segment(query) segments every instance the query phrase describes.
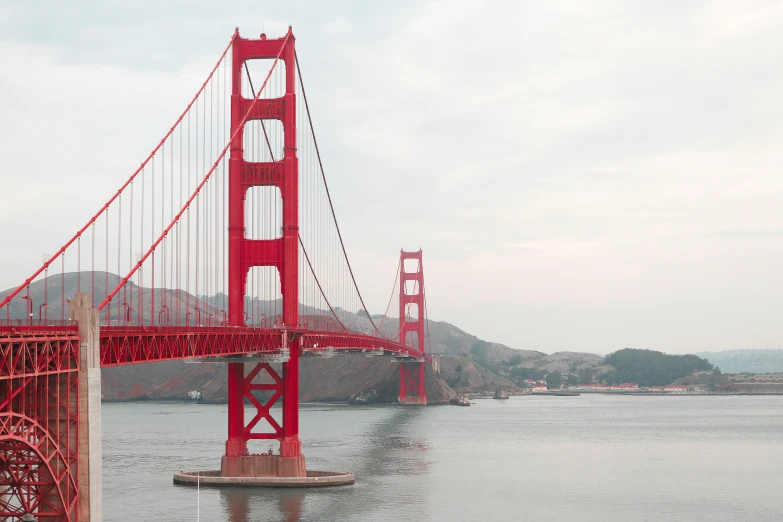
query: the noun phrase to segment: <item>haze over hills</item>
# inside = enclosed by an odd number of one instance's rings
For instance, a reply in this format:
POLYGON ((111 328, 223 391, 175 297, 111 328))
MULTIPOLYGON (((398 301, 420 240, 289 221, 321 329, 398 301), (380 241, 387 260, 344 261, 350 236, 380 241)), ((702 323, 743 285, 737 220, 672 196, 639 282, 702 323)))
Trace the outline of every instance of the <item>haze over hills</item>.
POLYGON ((730 350, 718 352, 701 352, 694 354, 707 359, 713 364, 717 366, 725 373, 772 373, 783 372, 783 350, 779 349, 744 349, 742 350, 730 350))
MULTIPOLYGON (((433 355, 440 356, 441 375, 430 374, 427 380, 427 393, 431 403, 444 402, 461 393, 492 392, 499 388, 518 392, 528 378, 540 379, 557 374, 572 383, 609 380, 632 375, 607 363, 604 357, 590 353, 565 351, 548 354, 535 350, 520 349, 482 340, 445 321, 427 321, 425 344, 433 355)), ((181 360, 103 369, 103 397, 109 400, 156 399, 184 399, 198 396, 205 401, 222 402, 227 399, 225 365, 216 363, 188 364, 181 360)), ((398 391, 397 364, 385 358, 354 355, 320 359, 307 357, 302 360, 301 399, 307 401, 394 402, 398 391)), ((699 354, 726 372, 783 370, 783 350, 735 350, 724 352, 699 354)), ((64 284, 67 296, 75 293, 80 283, 83 290, 91 289, 92 273, 81 273, 81 284, 77 273, 49 277, 49 290, 64 284)), ((337 309, 340 320, 346 324, 369 329, 372 325, 362 310, 357 313, 337 309)), ((372 317, 386 335, 393 336, 399 331, 399 319, 372 317)), ((225 303, 225 295, 201 296, 199 301, 213 310, 213 317, 225 303)), ((102 298, 104 282, 115 283, 120 279, 112 274, 96 273, 96 303, 102 298)), ((281 304, 275 301, 265 302, 248 300, 248 309, 254 305, 270 317, 281 304)), ((40 280, 31 285, 30 294, 36 304, 44 302, 44 282, 40 280)), ((27 310, 25 302, 15 298, 11 311, 13 319, 24 319, 27 310)), ((329 312, 300 306, 300 313, 312 317, 329 318, 329 312)), ((51 302, 49 306, 49 317, 59 319, 63 302, 51 302)), ((151 291, 133 286, 133 293, 145 300, 151 291)), ((194 303, 196 297, 177 292, 177 300, 194 303)), ((115 322, 118 314, 115 308, 110 317, 115 322)), ((183 314, 179 319, 183 324, 186 319, 183 314)), ((9 290, 0 293, 0 297, 8 294, 9 290)), ((145 322, 151 316, 145 312, 145 322)))

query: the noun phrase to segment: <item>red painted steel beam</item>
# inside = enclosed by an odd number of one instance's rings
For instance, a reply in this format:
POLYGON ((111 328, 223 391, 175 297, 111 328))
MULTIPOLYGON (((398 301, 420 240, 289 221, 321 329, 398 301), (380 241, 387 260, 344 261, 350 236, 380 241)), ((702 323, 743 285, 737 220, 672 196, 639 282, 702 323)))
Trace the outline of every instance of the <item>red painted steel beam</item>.
POLYGON ((247 328, 217 327, 102 327, 100 332, 101 354, 101 366, 110 366, 198 357, 266 352, 273 352, 280 349, 283 330, 270 330, 247 328))
POLYGON ((53 333, 43 334, 38 333, 26 334, 5 334, 0 331, 0 381, 25 377, 32 377, 78 371, 78 332, 64 332, 58 335, 53 333))
POLYGON ((242 185, 245 192, 249 187, 266 186, 275 186, 279 188, 282 186, 284 165, 283 160, 272 162, 252 162, 246 161, 241 164, 242 185))
POLYGON ((240 113, 248 115, 248 120, 259 120, 268 119, 283 120, 285 113, 285 104, 283 98, 267 99, 260 99, 254 101, 253 99, 241 98, 239 101, 240 113))
POLYGON ((328 332, 312 332, 308 331, 301 338, 300 345, 303 351, 320 351, 330 348, 362 351, 381 348, 385 351, 418 359, 425 358, 425 354, 415 348, 388 339, 359 334, 328 332))
MULTIPOLYGON (((282 337, 286 329, 264 329, 232 327, 102 327, 100 332, 101 352, 101 366, 110 366, 198 357, 234 355, 253 353, 275 352, 282 348, 282 337)), ((323 351, 332 348, 362 351, 381 348, 385 351, 415 358, 424 358, 424 354, 414 348, 387 339, 358 334, 330 332, 301 331, 300 346, 303 351, 323 351)))
MULTIPOLYGON (((114 327, 104 326, 100 328, 101 366, 110 366, 198 357, 274 352, 282 348, 282 335, 288 330, 283 328, 269 329, 238 327, 224 327, 126 326, 114 327)), ((12 334, 8 327, 0 328, 0 379, 42 375, 77 370, 78 366, 69 368, 68 364, 77 359, 74 354, 79 339, 76 327, 15 327, 12 334), (53 331, 60 328, 59 334, 53 331)), ((301 351, 324 351, 330 348, 361 351, 381 348, 387 352, 415 358, 426 358, 425 354, 416 349, 385 338, 341 332, 295 330, 301 334, 299 340, 301 351)))

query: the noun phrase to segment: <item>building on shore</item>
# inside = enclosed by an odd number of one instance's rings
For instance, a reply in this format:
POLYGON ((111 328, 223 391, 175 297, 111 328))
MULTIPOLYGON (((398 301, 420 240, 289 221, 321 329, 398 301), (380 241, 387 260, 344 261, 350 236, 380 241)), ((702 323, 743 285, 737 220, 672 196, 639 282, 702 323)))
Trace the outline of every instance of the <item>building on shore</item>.
POLYGON ((664 393, 677 393, 675 394, 689 393, 689 387, 684 385, 672 385, 653 387, 641 387, 636 383, 625 383, 608 385, 606 384, 588 383, 586 384, 580 384, 572 388, 577 391, 608 392, 641 392, 664 393))
POLYGON ((580 384, 575 387, 576 390, 585 391, 630 391, 639 389, 639 385, 636 383, 624 383, 611 385, 592 383, 587 384, 580 384))

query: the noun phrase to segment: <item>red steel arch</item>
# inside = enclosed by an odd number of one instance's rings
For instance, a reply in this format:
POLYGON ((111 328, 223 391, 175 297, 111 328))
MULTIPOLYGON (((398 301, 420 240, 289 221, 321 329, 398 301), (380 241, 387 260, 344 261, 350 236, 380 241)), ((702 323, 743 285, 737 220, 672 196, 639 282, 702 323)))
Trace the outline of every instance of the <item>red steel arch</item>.
POLYGON ((78 495, 78 402, 79 338, 75 328, 36 328, 0 328, 0 455, 4 463, 0 475, 0 519, 32 513, 40 520, 76 520, 78 495))
POLYGON ((23 415, 12 413, 0 414, 0 458, 5 462, 2 469, 5 473, 0 475, 0 491, 6 490, 7 499, 0 495, 0 517, 19 517, 28 513, 34 513, 38 520, 76 520, 77 486, 76 476, 77 466, 75 460, 69 464, 70 457, 60 449, 61 444, 35 420, 23 415))

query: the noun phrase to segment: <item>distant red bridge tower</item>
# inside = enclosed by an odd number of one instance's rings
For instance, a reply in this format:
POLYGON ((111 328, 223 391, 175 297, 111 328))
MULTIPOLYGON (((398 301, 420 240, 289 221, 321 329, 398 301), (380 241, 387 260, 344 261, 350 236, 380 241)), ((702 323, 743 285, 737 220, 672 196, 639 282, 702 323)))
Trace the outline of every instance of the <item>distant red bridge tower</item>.
MULTIPOLYGON (((400 343, 417 347, 420 353, 425 354, 425 319, 424 280, 422 258, 422 251, 414 252, 408 252, 401 250, 400 259, 400 299, 399 303, 400 331, 400 343), (415 271, 406 272, 405 265, 405 260, 414 260, 418 262, 415 271)), ((427 400, 425 390, 425 363, 423 359, 419 361, 407 362, 400 362, 400 381, 399 402, 405 404, 427 405, 427 400)))

